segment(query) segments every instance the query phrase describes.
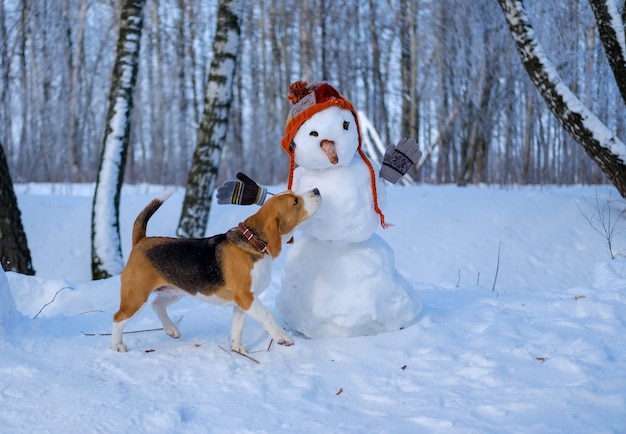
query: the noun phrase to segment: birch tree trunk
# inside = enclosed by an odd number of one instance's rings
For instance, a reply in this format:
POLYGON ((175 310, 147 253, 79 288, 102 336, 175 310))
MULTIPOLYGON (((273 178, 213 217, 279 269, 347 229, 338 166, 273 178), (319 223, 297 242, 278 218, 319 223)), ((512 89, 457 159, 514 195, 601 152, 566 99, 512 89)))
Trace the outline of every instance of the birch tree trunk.
POLYGON ((241 0, 220 0, 218 7, 217 25, 213 48, 213 57, 210 68, 208 80, 205 91, 204 110, 202 120, 198 130, 197 143, 188 178, 182 212, 177 231, 180 237, 204 237, 210 211, 212 194, 215 186, 222 155, 222 151, 229 123, 229 111, 233 97, 233 85, 240 42, 240 25, 242 9, 241 0))
MULTIPOLYGON (((626 28, 622 19, 618 12, 615 0, 590 0, 589 2, 595 16, 601 41, 604 47, 606 54, 624 103, 626 103, 626 28)), ((622 14, 626 14, 626 4, 623 8, 622 14)))
POLYGON ((35 274, 32 264, 26 237, 21 220, 21 216, 16 197, 14 193, 13 186, 6 158, 2 144, 0 144, 0 260, 2 268, 6 271, 13 271, 25 274, 31 275, 35 274))
POLYGON ((537 38, 521 0, 498 0, 503 11, 510 31, 513 37, 523 65, 533 83, 537 88, 550 109, 563 126, 584 149, 589 156, 596 162, 603 172, 618 190, 622 197, 626 198, 626 147, 606 125, 584 106, 581 102, 562 81, 556 69, 549 60, 537 38))
POLYGON ((119 227, 119 203, 130 134, 130 117, 133 106, 133 92, 137 73, 142 24, 142 11, 145 0, 124 0, 122 10, 116 58, 109 97, 109 105, 93 203, 91 236, 92 240, 92 276, 94 280, 106 278, 120 273, 123 267, 119 227))

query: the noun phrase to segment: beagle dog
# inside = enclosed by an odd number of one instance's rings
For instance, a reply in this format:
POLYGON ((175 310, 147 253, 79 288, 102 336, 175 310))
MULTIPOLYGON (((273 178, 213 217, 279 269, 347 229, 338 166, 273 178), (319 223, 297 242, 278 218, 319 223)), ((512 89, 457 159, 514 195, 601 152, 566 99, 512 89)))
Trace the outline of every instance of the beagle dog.
POLYGON ((316 212, 321 203, 321 195, 317 189, 312 189, 301 196, 287 190, 268 199, 256 213, 225 233, 206 238, 190 238, 146 237, 147 222, 172 192, 165 193, 150 202, 140 213, 134 223, 132 235, 132 251, 121 274, 120 307, 113 317, 112 338, 112 349, 124 353, 128 350, 123 341, 123 330, 128 321, 144 306, 152 292, 156 292, 157 296, 152 303, 152 308, 161 322, 165 333, 174 338, 181 337, 180 332, 167 314, 167 307, 187 294, 213 304, 234 304, 231 331, 231 349, 241 352, 247 351, 242 342, 242 335, 246 314, 258 321, 278 344, 291 345, 295 342, 281 329, 270 312, 259 302, 258 295, 268 287, 270 282, 272 261, 280 254, 283 242, 288 241, 297 225, 316 212))

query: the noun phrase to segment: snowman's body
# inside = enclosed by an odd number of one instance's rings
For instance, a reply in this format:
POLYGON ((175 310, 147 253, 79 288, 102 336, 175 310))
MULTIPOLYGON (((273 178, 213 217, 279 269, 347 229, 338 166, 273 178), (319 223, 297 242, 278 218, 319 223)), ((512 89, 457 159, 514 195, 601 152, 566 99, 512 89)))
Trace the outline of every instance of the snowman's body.
MULTIPOLYGON (((354 116, 351 111, 331 106, 314 115, 302 124, 294 138, 297 168, 294 172, 292 190, 299 192, 318 187, 322 196, 322 204, 316 214, 299 226, 301 233, 288 253, 282 277, 282 288, 277 298, 277 307, 291 328, 309 337, 346 336, 370 335, 402 328, 414 321, 421 311, 421 304, 410 284, 395 270, 393 251, 383 239, 374 233, 380 222, 380 217, 372 205, 374 201, 371 171, 357 151, 359 143, 358 132, 354 116)), ((386 199, 383 181, 377 175, 375 179, 378 204, 382 208, 386 199)), ((373 166, 376 174, 379 168, 373 166)))
MULTIPOLYGON (((323 205, 318 212, 300 225, 300 231, 319 240, 338 240, 350 242, 360 242, 368 239, 380 224, 380 220, 372 205, 373 201, 369 169, 356 153, 347 166, 335 166, 323 169, 307 169, 300 166, 294 172, 293 190, 297 192, 306 191, 311 188, 318 188, 323 194, 323 205)), ((379 203, 383 207, 386 200, 385 188, 381 179, 377 177, 377 187, 379 203)))

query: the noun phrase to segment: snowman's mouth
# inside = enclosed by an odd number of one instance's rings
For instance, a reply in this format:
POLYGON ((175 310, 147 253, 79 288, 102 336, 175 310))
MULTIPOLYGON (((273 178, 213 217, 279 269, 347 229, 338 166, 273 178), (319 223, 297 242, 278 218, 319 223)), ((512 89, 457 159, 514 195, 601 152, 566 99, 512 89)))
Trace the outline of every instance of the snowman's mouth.
POLYGON ((338 163, 338 158, 336 150, 335 143, 332 141, 326 140, 322 140, 320 144, 320 146, 323 151, 327 156, 330 162, 330 163, 334 165, 338 163))

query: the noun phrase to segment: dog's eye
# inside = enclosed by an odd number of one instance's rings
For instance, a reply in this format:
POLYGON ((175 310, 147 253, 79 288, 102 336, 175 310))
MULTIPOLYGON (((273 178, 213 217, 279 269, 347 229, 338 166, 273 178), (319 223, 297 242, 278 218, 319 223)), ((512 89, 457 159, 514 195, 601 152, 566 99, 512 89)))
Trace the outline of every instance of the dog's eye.
POLYGON ((293 205, 296 206, 297 206, 299 202, 299 199, 300 198, 296 197, 295 196, 293 205))
POLYGON ((319 136, 317 135, 319 135, 317 131, 311 131, 310 134, 310 136, 317 137, 319 136))
POLYGON ((348 130, 349 128, 350 122, 346 121, 344 121, 343 124, 343 128, 344 130, 348 130))

